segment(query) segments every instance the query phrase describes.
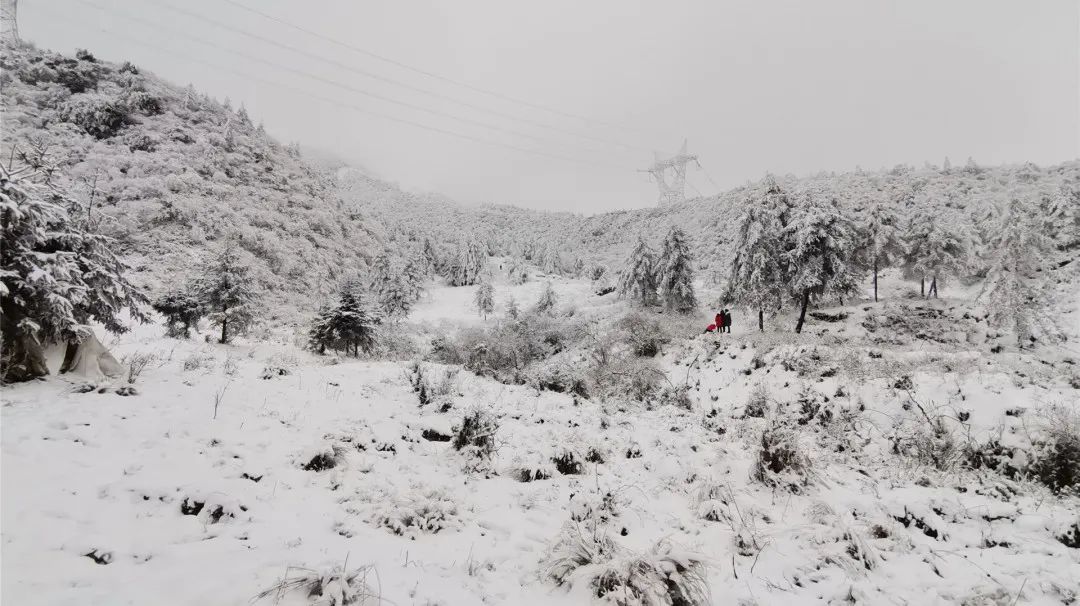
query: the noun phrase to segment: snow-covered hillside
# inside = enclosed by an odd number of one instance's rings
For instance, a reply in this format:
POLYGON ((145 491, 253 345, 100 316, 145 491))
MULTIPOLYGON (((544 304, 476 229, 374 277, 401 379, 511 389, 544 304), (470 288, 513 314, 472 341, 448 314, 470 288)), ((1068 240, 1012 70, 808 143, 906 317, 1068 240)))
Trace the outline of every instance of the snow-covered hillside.
MULTIPOLYGON (((1002 471, 1032 451, 1032 440, 1077 422, 1076 352, 991 353, 992 340, 956 298, 927 303, 897 300, 823 312, 802 336, 757 332, 738 316, 733 333, 673 341, 656 360, 668 381, 687 387, 684 401, 603 401, 494 381, 453 366, 414 361, 327 361, 281 340, 220 345, 161 338, 161 326, 145 326, 115 342, 117 356, 152 355, 127 397, 110 386, 58 378, 5 388, 3 414, 3 600, 15 604, 242 604, 267 591, 259 603, 309 604, 305 589, 274 588, 283 580, 355 568, 360 604, 579 604, 601 595, 612 603, 637 603, 643 592, 655 592, 655 603, 678 603, 670 582, 693 589, 699 573, 706 603, 779 603, 1058 604, 1077 599, 1080 558, 1077 497, 1054 496, 1046 486, 1002 471), (463 420, 478 412, 492 423, 492 450, 454 447, 463 420), (881 320, 917 311, 928 338, 898 334, 881 320), (974 467, 970 457, 1011 452, 1015 455, 974 467)), ((487 323, 459 301, 465 288, 436 288, 406 323, 441 335, 487 323)), ((592 294, 578 282, 554 280, 562 303, 602 319, 622 316, 625 304, 592 294)), ((536 289, 513 292, 525 308, 536 289)))

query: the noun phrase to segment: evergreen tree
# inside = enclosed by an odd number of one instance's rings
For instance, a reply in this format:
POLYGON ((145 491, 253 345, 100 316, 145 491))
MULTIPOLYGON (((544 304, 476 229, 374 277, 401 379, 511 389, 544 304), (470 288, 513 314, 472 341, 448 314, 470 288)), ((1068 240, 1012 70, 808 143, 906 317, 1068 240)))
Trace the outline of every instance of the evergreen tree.
POLYGON ((724 298, 738 305, 757 310, 759 329, 763 331, 764 311, 780 305, 785 295, 789 278, 786 254, 788 247, 786 226, 792 211, 792 203, 787 193, 770 177, 764 182, 760 192, 751 194, 745 202, 736 233, 733 259, 724 298))
POLYGON ((1003 215, 990 249, 995 256, 979 298, 987 304, 989 321, 995 325, 1014 329, 1019 348, 1033 335, 1033 328, 1044 300, 1039 291, 1038 274, 1042 260, 1051 247, 1051 240, 1043 234, 1034 206, 1014 197, 1003 215))
POLYGON ((385 317, 396 318, 406 316, 417 298, 414 286, 410 285, 404 271, 395 271, 388 253, 383 253, 375 260, 369 285, 369 289, 374 293, 379 307, 385 317))
POLYGON ((422 256, 421 258, 411 258, 406 263, 403 269, 402 274, 403 279, 409 302, 414 303, 422 297, 426 280, 426 276, 423 266, 422 256))
POLYGON ((187 285, 167 292, 153 302, 153 308, 164 316, 166 320, 168 336, 180 338, 188 338, 192 327, 197 327, 199 320, 203 317, 204 311, 198 290, 193 285, 187 285))
POLYGON ((925 200, 916 205, 905 234, 905 262, 909 274, 919 276, 923 286, 928 275, 931 279, 929 290, 921 288, 923 296, 937 296, 938 282, 947 275, 955 275, 967 266, 969 253, 973 245, 973 239, 966 221, 959 213, 947 206, 933 204, 925 200))
POLYGON ((562 260, 559 251, 558 245, 551 241, 547 246, 543 255, 541 268, 544 272, 549 274, 558 275, 562 273, 562 260))
POLYGON ((697 304, 693 283, 692 259, 685 233, 677 227, 672 227, 663 243, 658 263, 658 276, 660 299, 667 309, 685 313, 694 309, 697 304))
POLYGON ((511 284, 518 285, 528 282, 529 276, 527 262, 521 257, 515 255, 510 258, 508 262, 507 269, 508 278, 511 284))
POLYGON ((343 291, 337 306, 324 306, 316 316, 309 333, 309 347, 318 353, 325 353, 327 348, 357 357, 363 352, 367 353, 373 350, 376 344, 378 318, 368 311, 360 295, 347 288, 343 291))
POLYGON ((89 323, 100 322, 110 332, 121 333, 128 329, 118 316, 125 307, 134 320, 145 321, 146 317, 141 307, 148 299, 123 275, 127 268, 110 249, 112 241, 104 236, 85 232, 65 208, 76 203, 51 184, 39 182, 43 171, 0 166, 0 282, 0 322, 3 357, 0 361, 0 382, 27 380, 48 374, 42 347, 56 343, 68 343, 69 349, 90 333, 89 323))
POLYGON ((474 298, 474 302, 479 314, 481 314, 485 320, 489 314, 493 312, 494 308, 494 289, 491 283, 486 280, 482 280, 478 286, 474 298))
POLYGON ((557 304, 557 296, 554 290, 552 282, 547 281, 540 297, 533 308, 533 312, 539 314, 549 314, 553 313, 557 304))
POLYGON ((837 296, 841 298, 857 290, 858 268, 853 262, 858 244, 858 233, 853 221, 846 216, 833 196, 817 192, 808 192, 802 195, 792 215, 785 235, 793 248, 785 255, 790 274, 790 295, 800 303, 800 311, 795 332, 800 334, 811 297, 837 296))
POLYGON ((506 309, 506 317, 512 320, 517 320, 520 315, 520 310, 516 301, 513 296, 510 296, 507 301, 505 305, 506 309))
POLYGON ((1048 204, 1049 232, 1062 250, 1070 250, 1080 246, 1080 185, 1074 184, 1063 184, 1053 196, 1048 204))
POLYGON ((638 242, 628 260, 619 280, 618 289, 620 296, 629 298, 634 304, 644 306, 655 305, 657 301, 657 281, 655 255, 644 239, 639 237, 638 242))
POLYGON ((894 206, 888 204, 882 199, 875 197, 866 200, 860 227, 862 234, 862 248, 873 274, 874 301, 878 301, 878 276, 880 270, 889 267, 903 256, 903 242, 901 236, 899 217, 894 206))
POLYGON ((450 286, 475 285, 479 280, 486 263, 486 251, 482 245, 475 240, 471 240, 466 244, 462 245, 455 254, 449 267, 447 276, 450 286))
POLYGON ((239 260, 237 248, 233 242, 228 242, 206 268, 200 282, 200 297, 208 318, 214 326, 220 326, 221 330, 219 343, 228 343, 232 336, 245 333, 256 318, 259 298, 249 274, 249 268, 239 260))

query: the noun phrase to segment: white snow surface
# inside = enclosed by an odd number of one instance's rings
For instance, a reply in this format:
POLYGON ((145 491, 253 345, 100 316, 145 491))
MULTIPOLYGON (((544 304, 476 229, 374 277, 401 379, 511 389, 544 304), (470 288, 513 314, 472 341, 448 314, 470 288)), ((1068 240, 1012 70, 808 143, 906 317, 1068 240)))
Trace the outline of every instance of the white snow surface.
MULTIPOLYGON (((63 377, 4 388, 2 415, 2 597, 4 604, 245 604, 295 569, 371 566, 365 581, 386 604, 584 604, 595 600, 587 583, 559 587, 548 577, 550 550, 567 524, 611 494, 616 515, 601 529, 626 549, 644 554, 661 539, 705 559, 711 604, 1060 604, 1080 597, 1080 554, 1054 538, 1078 518, 1078 501, 1052 496, 1046 488, 984 472, 936 470, 892 454, 887 436, 908 413, 894 380, 867 368, 818 379, 803 379, 776 361, 794 347, 827 349, 858 326, 857 314, 837 326, 821 324, 797 340, 789 334, 754 334, 750 318, 737 316, 733 335, 706 335, 668 347, 661 362, 671 379, 689 383, 693 409, 583 400, 526 386, 509 386, 436 364, 421 364, 431 376, 446 377, 448 410, 419 404, 409 380, 409 362, 342 360, 335 365, 286 343, 211 344, 162 338, 161 326, 142 326, 111 345, 118 359, 140 350, 158 357, 133 384, 138 394, 80 393, 63 377), (760 381, 775 401, 790 403, 807 384, 855 418, 848 432, 808 429, 798 437, 813 461, 814 482, 796 495, 750 479, 757 443, 770 418, 743 418, 747 397, 760 381), (424 431, 449 434, 474 407, 489 410, 499 419, 496 454, 479 465, 446 442, 425 440, 424 431), (558 474, 550 459, 569 449, 581 460, 594 450, 605 462, 585 462, 581 475, 558 474), (336 452, 340 462, 333 470, 304 470, 315 454, 336 452), (550 472, 551 478, 521 483, 521 470, 550 472), (766 365, 746 375, 759 351, 766 365), (289 371, 263 379, 268 365, 289 371)), ((1040 407, 1056 403, 1077 409, 1077 391, 1014 354, 991 357, 981 348, 899 346, 883 349, 884 357, 912 376, 917 400, 972 413, 966 430, 980 436, 1038 430, 1040 407), (1015 406, 1029 409, 1020 418, 1003 414, 1015 406)), ((435 288, 409 319, 415 324, 481 323, 471 304, 473 288, 435 288)), ((562 303, 613 315, 622 305, 593 295, 587 282, 554 279, 562 303)), ((310 604, 303 591, 274 594, 255 603, 310 604)), ((523 309, 540 293, 542 278, 513 291, 523 309)), ((865 358, 870 348, 852 347, 852 360, 865 358)), ((505 287, 496 298, 500 314, 505 287)))

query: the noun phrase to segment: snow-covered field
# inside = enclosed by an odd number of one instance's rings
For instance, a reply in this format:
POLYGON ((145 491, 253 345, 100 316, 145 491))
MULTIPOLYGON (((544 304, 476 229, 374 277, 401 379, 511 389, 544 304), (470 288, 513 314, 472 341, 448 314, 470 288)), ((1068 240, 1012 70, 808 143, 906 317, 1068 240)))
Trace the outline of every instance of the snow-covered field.
MULTIPOLYGON (((163 338, 161 326, 142 326, 113 345, 117 358, 142 351, 156 356, 135 383, 136 396, 79 391, 64 377, 5 388, 3 412, 3 603, 16 604, 242 604, 305 569, 361 568, 375 604, 578 604, 595 599, 587 569, 560 587, 551 578, 559 544, 609 537, 624 554, 672 554, 703 562, 710 604, 1029 604, 1072 603, 1080 594, 1080 551, 1058 539, 1080 520, 1077 500, 1056 497, 1039 484, 954 467, 944 471, 893 452, 896 437, 923 432, 921 414, 945 418, 958 435, 981 440, 1039 432, 1054 404, 1076 413, 1078 391, 1063 381, 1064 355, 1041 362, 1013 353, 927 342, 871 347, 860 330, 862 320, 893 302, 850 307, 852 317, 837 323, 818 322, 797 341, 791 334, 755 334, 744 320, 733 335, 706 335, 668 346, 660 363, 672 381, 688 384, 691 409, 587 400, 524 386, 504 385, 446 365, 420 363, 433 400, 420 406, 412 363, 343 360, 335 365, 286 343, 209 344, 163 338), (807 474, 775 488, 752 477, 764 431, 780 423, 809 459, 807 474), (454 449, 449 439, 464 416, 480 408, 498 418, 494 456, 485 460, 454 449), (759 383, 768 391, 768 407, 761 417, 746 414, 759 383), (899 376, 911 377, 911 388, 896 385, 899 376)), ((472 288, 433 288, 408 321, 425 326, 483 322, 471 307, 472 288)), ((561 300, 600 314, 616 314, 621 305, 593 296, 585 281, 555 281, 561 300)), ((272 591, 258 603, 307 604, 305 591, 272 591)), ((512 294, 525 307, 537 296, 542 283, 535 279, 512 294)), ((954 302, 927 303, 946 310, 954 302)))

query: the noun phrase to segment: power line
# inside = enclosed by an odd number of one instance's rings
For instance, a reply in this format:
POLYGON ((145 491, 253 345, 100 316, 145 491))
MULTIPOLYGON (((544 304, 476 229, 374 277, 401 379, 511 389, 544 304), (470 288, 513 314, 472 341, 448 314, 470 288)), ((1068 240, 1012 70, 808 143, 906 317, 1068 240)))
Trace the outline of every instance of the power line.
MULTIPOLYGON (((284 89, 322 102, 352 110, 360 113, 411 126, 417 128, 490 146, 506 148, 523 153, 555 159, 571 163, 627 171, 626 167, 580 159, 473 136, 468 134, 441 128, 386 114, 312 93, 304 89, 259 77, 190 56, 178 51, 167 49, 156 43, 152 44, 97 25, 99 31, 174 58, 204 66, 256 82, 284 89)), ((70 17, 42 7, 37 8, 57 18, 82 27, 86 26, 85 22, 80 22, 70 17)))
POLYGON ((159 0, 147 0, 152 4, 237 34, 353 72, 363 76, 475 110, 508 119, 555 131, 566 135, 604 144, 641 151, 651 151, 646 148, 608 139, 580 133, 545 122, 522 117, 478 105, 432 90, 416 86, 388 77, 373 73, 346 63, 333 59, 238 28, 159 0))
MULTIPOLYGON (((544 143, 564 144, 564 143, 522 131, 460 116, 439 110, 433 109, 354 87, 336 80, 313 74, 245 53, 228 48, 210 40, 166 27, 154 22, 127 14, 117 13, 120 17, 148 27, 155 28, 179 37, 189 39, 222 52, 232 54, 251 61, 318 81, 344 90, 433 115, 480 127, 523 137, 544 143)), ((78 2, 108 13, 108 9, 89 0, 75 0, 78 2)))
POLYGON ((610 128, 628 128, 608 122, 575 114, 540 104, 517 98, 440 75, 436 73, 409 65, 396 60, 310 30, 248 6, 234 0, 223 0, 229 4, 295 30, 380 61, 435 79, 452 84, 479 93, 521 105, 589 123, 593 123, 610 128))

